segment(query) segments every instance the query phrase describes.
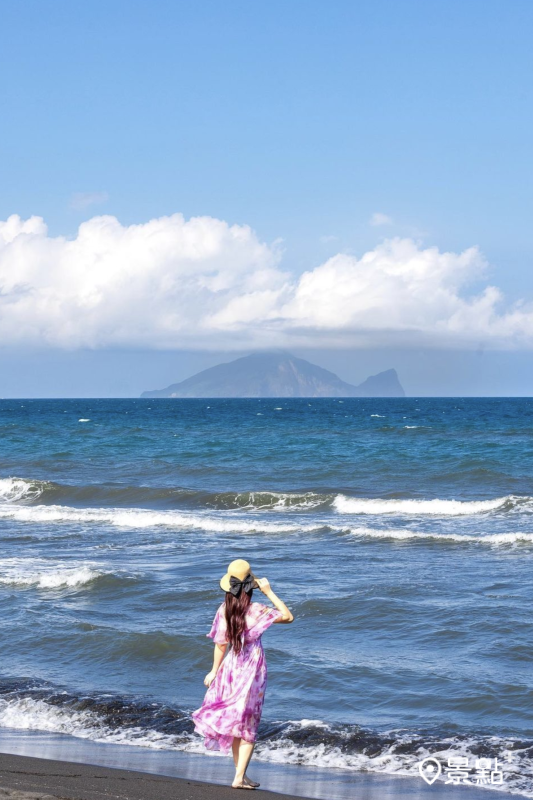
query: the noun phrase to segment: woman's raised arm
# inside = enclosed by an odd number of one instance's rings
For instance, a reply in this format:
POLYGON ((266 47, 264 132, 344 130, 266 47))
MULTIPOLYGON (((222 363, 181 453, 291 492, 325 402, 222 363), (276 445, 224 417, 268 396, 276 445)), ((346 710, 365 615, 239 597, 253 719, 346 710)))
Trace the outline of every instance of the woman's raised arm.
POLYGON ((269 598, 278 611, 282 614, 281 618, 274 621, 277 623, 282 623, 287 624, 293 622, 294 617, 292 613, 281 599, 273 591, 267 578, 260 579, 256 579, 257 585, 264 595, 269 598))

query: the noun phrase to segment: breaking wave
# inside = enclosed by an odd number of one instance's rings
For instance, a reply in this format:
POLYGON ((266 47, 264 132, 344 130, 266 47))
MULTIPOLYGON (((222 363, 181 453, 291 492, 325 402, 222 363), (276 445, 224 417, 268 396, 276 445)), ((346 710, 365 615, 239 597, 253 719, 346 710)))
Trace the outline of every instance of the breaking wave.
POLYGON ((236 491, 214 492, 175 487, 130 486, 119 484, 66 485, 52 482, 11 477, 0 479, 0 507, 11 505, 36 506, 55 509, 72 507, 95 514, 108 507, 113 510, 152 512, 158 510, 177 510, 266 511, 297 512, 331 510, 343 515, 399 515, 443 517, 452 516, 465 516, 517 510, 533 510, 533 496, 510 495, 483 500, 384 498, 353 497, 333 492, 327 493, 314 492, 236 491))
POLYGON ((110 505, 138 507, 144 505, 163 508, 192 507, 196 508, 201 507, 220 510, 308 510, 330 505, 336 495, 311 492, 233 491, 219 492, 212 492, 175 487, 130 486, 119 484, 103 484, 71 485, 52 482, 9 477, 0 479, 0 503, 23 503, 29 505, 36 503, 75 505, 79 506, 102 505, 110 505))
MULTIPOLYGON (((266 520, 262 517, 242 517, 233 512, 218 515, 169 511, 158 512, 144 509, 80 509, 56 506, 36 506, 0 505, 0 519, 11 519, 25 523, 61 523, 106 524, 120 528, 143 529, 158 527, 186 530, 197 530, 210 533, 266 534, 301 533, 325 533, 348 534, 375 539, 410 540, 433 540, 445 543, 455 542, 465 544, 473 543, 497 546, 524 543, 533 544, 533 533, 522 531, 492 534, 445 533, 426 531, 415 531, 404 528, 383 528, 364 526, 334 525, 332 519, 305 523, 291 519, 275 522, 266 520)), ((92 580, 88 572, 82 572, 80 576, 92 580)))
POLYGON ((377 539, 387 539, 404 541, 413 540, 432 540, 444 543, 455 542, 465 544, 481 544, 497 546, 512 545, 523 543, 528 544, 533 544, 533 533, 527 532, 513 532, 494 534, 482 534, 478 535, 472 534, 443 533, 419 531, 414 531, 407 529, 390 528, 382 529, 361 526, 349 529, 352 535, 377 539))
MULTIPOLYGON (((418 776, 418 762, 430 754, 445 763, 450 756, 466 756, 473 762, 477 758, 497 759, 504 774, 504 784, 493 788, 533 798, 533 740, 454 731, 444 729, 375 731, 352 725, 304 719, 261 723, 255 757, 264 761, 325 768, 418 776)), ((3 681, 0 687, 0 727, 23 730, 48 731, 96 741, 158 749, 205 753, 201 738, 195 734, 189 712, 152 701, 106 694, 81 695, 19 679, 12 681, 3 681)))
MULTIPOLYGON (((43 526, 50 524, 104 525, 117 528, 142 530, 157 528, 225 534, 305 534, 328 533, 397 541, 431 540, 444 543, 477 544, 496 546, 533 545, 533 533, 517 525, 515 530, 491 532, 462 530, 449 532, 444 523, 433 525, 434 520, 461 517, 498 515, 502 522, 510 511, 529 515, 533 510, 533 497, 513 495, 484 500, 382 498, 357 498, 337 493, 291 492, 204 492, 190 489, 101 485, 72 486, 12 477, 0 479, 0 519, 43 526), (387 516, 412 517, 412 528, 382 523, 387 516), (354 523, 356 515, 367 519, 368 525, 354 523), (133 503, 145 501, 146 505, 137 507, 133 503), (91 505, 96 499, 102 501, 100 506, 91 505), (64 504, 50 501, 63 498, 64 504), (113 500, 116 505, 104 505, 113 500)), ((82 585, 100 578, 101 574, 93 566, 81 565, 78 569, 65 565, 52 572, 35 570, 27 575, 10 572, 7 578, 0 576, 0 583, 27 584, 47 588, 82 585)), ((508 519, 518 519, 510 513, 508 519)))
POLYGON ((527 496, 507 496, 488 500, 468 501, 437 499, 373 499, 349 497, 341 494, 336 496, 333 502, 333 506, 339 513, 346 514, 390 515, 405 514, 413 516, 425 515, 442 516, 457 516, 481 514, 496 511, 507 511, 520 506, 531 505, 532 498, 527 496))
POLYGON ((0 585, 4 585, 16 587, 35 587, 39 589, 53 589, 80 588, 106 576, 116 576, 91 563, 68 564, 55 561, 47 561, 43 559, 33 559, 14 558, 0 560, 0 585))
POLYGON ((222 533, 226 532, 247 533, 258 531, 266 533, 301 532, 312 532, 325 528, 324 523, 301 523, 288 521, 270 522, 261 517, 244 519, 231 512, 219 516, 200 512, 194 513, 174 511, 153 511, 148 509, 94 508, 79 509, 66 506, 31 506, 0 504, 0 519, 11 519, 19 522, 36 523, 66 522, 73 523, 102 523, 118 527, 141 529, 162 526, 180 529, 188 529, 222 533))
POLYGON ((0 503, 14 503, 22 501, 34 501, 40 498, 46 488, 49 484, 43 481, 33 481, 22 479, 9 477, 0 479, 0 503))

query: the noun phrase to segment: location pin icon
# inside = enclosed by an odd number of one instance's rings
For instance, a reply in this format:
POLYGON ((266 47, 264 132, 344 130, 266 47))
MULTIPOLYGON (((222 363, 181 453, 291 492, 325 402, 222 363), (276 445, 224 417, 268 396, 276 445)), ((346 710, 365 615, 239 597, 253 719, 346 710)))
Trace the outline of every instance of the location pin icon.
POLYGON ((419 770, 421 777, 425 780, 428 785, 432 785, 440 775, 442 770, 440 762, 435 757, 427 757, 419 763, 419 770))

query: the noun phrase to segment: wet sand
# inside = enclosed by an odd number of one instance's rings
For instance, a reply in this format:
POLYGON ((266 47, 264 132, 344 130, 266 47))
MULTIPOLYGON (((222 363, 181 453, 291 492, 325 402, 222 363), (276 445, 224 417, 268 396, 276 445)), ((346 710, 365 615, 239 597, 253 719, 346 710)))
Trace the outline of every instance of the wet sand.
MULTIPOLYGON (((83 763, 0 753, 0 800, 94 800, 106 798, 116 800, 221 800, 240 797, 231 787, 192 778, 169 776, 134 770, 113 768, 83 763)), ((268 791, 262 788, 257 791, 276 800, 289 800, 309 796, 327 798, 343 796, 360 800, 427 800, 492 800, 503 800, 509 794, 470 787, 458 787, 439 784, 429 787, 420 780, 393 776, 358 773, 345 786, 345 792, 340 795, 333 779, 332 784, 333 792, 329 796, 324 785, 308 793, 309 784, 302 786, 302 791, 293 783, 295 794, 268 791)), ((251 774, 263 781, 263 785, 270 785, 269 773, 260 769, 251 774)), ((200 777, 211 778, 212 774, 207 769, 204 775, 200 769, 200 777)), ((197 765, 207 764, 214 759, 200 759, 197 765)), ((277 765, 278 771, 290 770, 289 766, 277 765)), ((143 767, 139 761, 139 770, 143 767)))
MULTIPOLYGON (((101 800, 106 797, 121 800, 210 800, 235 798, 237 792, 229 787, 214 785, 198 781, 162 776, 127 770, 122 770, 12 755, 1 754, 0 759, 0 798, 4 797, 8 800, 50 800, 56 798, 75 800, 101 800)), ((277 794, 272 796, 281 800, 296 800, 290 795, 277 794)))

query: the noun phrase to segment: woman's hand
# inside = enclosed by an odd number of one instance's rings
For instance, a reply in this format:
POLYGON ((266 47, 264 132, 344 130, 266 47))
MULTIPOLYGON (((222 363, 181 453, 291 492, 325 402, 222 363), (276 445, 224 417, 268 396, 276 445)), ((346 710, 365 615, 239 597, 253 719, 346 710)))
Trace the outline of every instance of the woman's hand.
POLYGON ((271 589, 270 584, 267 578, 260 578, 262 579, 257 579, 257 586, 263 594, 267 594, 269 593, 271 589))
POLYGON ((204 686, 205 684, 208 688, 216 677, 216 671, 212 670, 205 676, 204 681, 204 686))
POLYGON ((256 579, 257 587, 266 595, 276 608, 282 615, 280 619, 275 620, 275 622, 286 623, 291 623, 294 618, 291 611, 287 607, 283 601, 278 597, 272 589, 267 578, 260 579, 256 579))

